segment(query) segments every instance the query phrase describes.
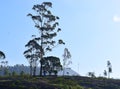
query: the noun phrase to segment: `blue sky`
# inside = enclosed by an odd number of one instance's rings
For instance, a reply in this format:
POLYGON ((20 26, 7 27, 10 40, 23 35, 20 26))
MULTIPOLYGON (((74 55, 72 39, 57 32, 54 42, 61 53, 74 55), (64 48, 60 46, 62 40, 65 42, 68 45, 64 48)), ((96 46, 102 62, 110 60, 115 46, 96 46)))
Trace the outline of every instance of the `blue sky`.
MULTIPOLYGON (((88 71, 89 72, 95 72, 97 76, 102 75, 104 70, 107 69, 106 64, 107 60, 110 60, 113 68, 113 73, 110 75, 115 78, 120 78, 120 69, 119 71, 120 63, 120 10, 120 1, 118 0, 55 0, 50 0, 53 4, 53 8, 51 9, 54 14, 60 17, 59 23, 62 30, 59 34, 58 38, 62 38, 66 43, 66 45, 57 47, 53 50, 53 52, 46 54, 49 55, 54 55, 60 57, 62 62, 62 58, 64 47, 68 48, 71 53, 72 57, 71 59, 73 63, 69 66, 73 69, 78 72, 82 75, 86 75, 88 71)), ((0 46, 0 50, 4 51, 6 55, 6 60, 10 61, 9 62, 9 65, 19 64, 23 64, 28 65, 28 63, 23 54, 26 48, 24 46, 31 38, 32 33, 33 34, 37 34, 38 30, 34 28, 34 24, 30 18, 26 16, 28 13, 33 12, 31 8, 32 8, 34 4, 42 3, 42 2, 46 0, 2 0, 0 4, 0 15, 1 13, 0 20, 0 42, 1 40, 0 46)))

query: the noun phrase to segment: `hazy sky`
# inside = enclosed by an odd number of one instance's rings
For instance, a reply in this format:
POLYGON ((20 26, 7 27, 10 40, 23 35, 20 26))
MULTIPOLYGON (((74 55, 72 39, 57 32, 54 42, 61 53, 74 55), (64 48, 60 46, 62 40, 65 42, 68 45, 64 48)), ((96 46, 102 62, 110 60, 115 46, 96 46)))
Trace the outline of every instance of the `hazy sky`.
MULTIPOLYGON (((95 72, 97 76, 99 75, 103 75, 103 71, 107 68, 106 64, 107 60, 110 60, 113 68, 113 73, 110 75, 115 78, 120 78, 120 0, 50 0, 53 4, 53 8, 51 9, 54 14, 60 17, 59 23, 62 30, 59 34, 58 38, 62 38, 66 43, 66 45, 64 46, 60 46, 54 49, 53 52, 46 54, 48 55, 52 55, 60 57, 62 62, 62 58, 64 47, 68 48, 71 53, 72 57, 72 62, 71 68, 78 72, 82 75, 86 75, 88 71, 89 72, 95 72)), ((42 3, 42 2, 46 0, 1 0, 0 5, 0 50, 2 50, 6 55, 6 60, 10 61, 9 62, 9 65, 19 64, 23 64, 28 65, 28 63, 23 54, 26 48, 24 47, 27 42, 31 39, 31 35, 35 34, 39 31, 35 28, 34 29, 34 24, 30 18, 26 16, 28 13, 33 12, 31 8, 32 8, 34 4, 42 3)))

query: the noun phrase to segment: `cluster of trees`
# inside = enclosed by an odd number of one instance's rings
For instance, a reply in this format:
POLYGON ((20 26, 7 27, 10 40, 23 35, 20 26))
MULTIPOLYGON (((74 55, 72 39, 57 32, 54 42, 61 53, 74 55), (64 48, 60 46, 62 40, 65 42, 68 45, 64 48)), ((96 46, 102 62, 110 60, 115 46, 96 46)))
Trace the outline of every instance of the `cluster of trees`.
POLYGON ((88 76, 93 78, 96 77, 94 72, 88 72, 88 76))
MULTIPOLYGON (((37 13, 35 15, 30 13, 27 16, 31 17, 35 25, 34 25, 38 30, 39 35, 32 35, 32 39, 28 41, 26 45, 24 46, 28 49, 24 51, 24 55, 28 61, 30 65, 30 75, 33 76, 31 75, 35 76, 36 74, 36 69, 37 65, 40 65, 40 76, 48 74, 51 75, 51 73, 54 73, 56 75, 58 71, 62 69, 62 64, 61 66, 60 60, 59 58, 54 56, 50 56, 46 57, 46 52, 51 52, 53 48, 54 48, 60 44, 65 44, 65 43, 62 39, 58 39, 56 42, 54 39, 58 34, 61 30, 62 29, 58 27, 59 25, 58 20, 61 19, 57 16, 53 15, 51 11, 50 12, 50 8, 52 8, 52 3, 50 2, 44 2, 41 4, 34 5, 32 9, 37 13)), ((67 48, 65 48, 63 58, 63 68, 65 68, 65 66, 70 64, 71 62, 70 60, 67 64, 67 59, 70 59, 71 57, 71 55, 67 48)), ((108 76, 109 79, 110 77, 110 73, 112 73, 112 66, 110 62, 111 61, 107 61, 107 63, 108 71, 104 70, 104 76, 108 76)), ((0 53, 0 59, 5 59, 5 55, 1 50, 0 53)), ((96 76, 95 75, 94 72, 89 72, 88 75, 92 77, 96 76)), ((8 63, 6 62, 8 61, 4 62, 4 61, 0 63, 8 63)), ((63 74, 64 76, 64 71, 63 74)))
MULTIPOLYGON (((12 76, 16 75, 16 72, 14 70, 11 74, 10 71, 8 69, 8 61, 4 61, 4 60, 0 62, 0 72, 4 72, 3 73, 4 76, 8 76, 12 75, 12 76)), ((4 52, 0 51, 0 59, 5 59, 6 57, 4 52)), ((21 75, 23 74, 22 72, 21 75)))
MULTIPOLYGON (((57 26, 59 26, 58 19, 59 21, 59 17, 52 14, 52 12, 50 10, 51 6, 52 8, 52 3, 50 2, 43 2, 43 3, 39 5, 40 4, 34 5, 32 9, 37 13, 34 15, 30 13, 26 16, 32 17, 31 18, 33 21, 35 25, 35 28, 37 28, 39 33, 39 36, 35 35, 32 35, 33 39, 28 42, 25 46, 26 48, 27 46, 27 50, 25 51, 24 52, 25 57, 28 59, 30 66, 30 75, 34 75, 35 77, 36 67, 39 63, 40 67, 40 76, 42 76, 44 71, 45 74, 45 71, 49 71, 50 74, 51 67, 52 66, 53 66, 52 70, 53 69, 57 67, 58 66, 54 67, 56 65, 52 65, 50 65, 55 63, 53 62, 59 62, 59 58, 53 57, 44 57, 46 56, 46 52, 53 51, 51 50, 57 46, 57 45, 61 44, 65 44, 62 39, 58 39, 58 41, 55 41, 54 39, 61 30, 62 29, 57 26), (47 69, 48 66, 50 69, 47 69)), ((60 65, 62 64, 58 63, 60 67, 62 66, 60 65)))
MULTIPOLYGON (((103 74, 106 78, 107 75, 109 79, 110 77, 110 73, 112 73, 112 65, 110 61, 107 61, 107 70, 104 70, 103 74)), ((91 77, 95 77, 95 72, 88 72, 88 76, 91 77)))

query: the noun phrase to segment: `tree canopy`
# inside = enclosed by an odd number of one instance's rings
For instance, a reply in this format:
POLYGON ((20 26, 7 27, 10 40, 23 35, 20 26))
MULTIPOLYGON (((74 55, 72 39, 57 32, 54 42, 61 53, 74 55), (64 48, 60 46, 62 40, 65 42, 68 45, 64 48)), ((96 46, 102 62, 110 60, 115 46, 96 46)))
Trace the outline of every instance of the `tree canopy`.
POLYGON ((45 72, 49 73, 50 76, 52 72, 53 73, 56 75, 57 72, 61 70, 62 70, 62 66, 59 58, 54 56, 47 56, 49 57, 44 57, 43 60, 43 68, 44 72, 45 72))

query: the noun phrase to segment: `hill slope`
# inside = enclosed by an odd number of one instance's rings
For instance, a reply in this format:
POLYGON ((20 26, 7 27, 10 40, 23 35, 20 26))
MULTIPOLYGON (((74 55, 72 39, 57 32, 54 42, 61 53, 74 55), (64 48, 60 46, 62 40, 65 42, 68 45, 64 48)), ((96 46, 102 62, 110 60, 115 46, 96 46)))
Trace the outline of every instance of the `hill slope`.
POLYGON ((120 80, 113 79, 97 78, 82 77, 78 76, 74 76, 70 77, 71 76, 65 77, 31 77, 33 78, 26 76, 22 76, 24 77, 15 76, 17 77, 0 77, 0 89, 120 89, 120 80))

